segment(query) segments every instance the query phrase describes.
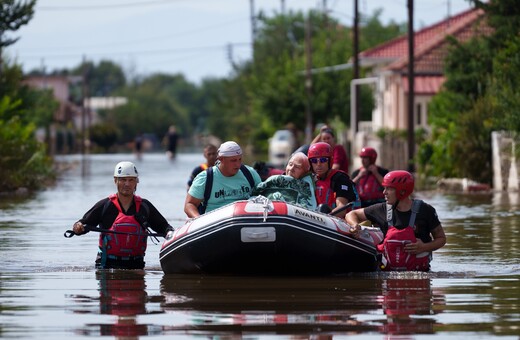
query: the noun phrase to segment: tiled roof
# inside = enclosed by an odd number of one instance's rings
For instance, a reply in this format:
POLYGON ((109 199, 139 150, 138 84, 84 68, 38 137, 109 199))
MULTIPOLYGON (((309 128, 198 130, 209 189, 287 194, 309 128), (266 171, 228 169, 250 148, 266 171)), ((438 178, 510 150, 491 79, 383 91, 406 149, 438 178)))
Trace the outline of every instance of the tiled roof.
MULTIPOLYGON (((443 61, 446 55, 449 44, 446 37, 451 36, 462 42, 467 40, 474 36, 488 34, 491 30, 484 20, 484 11, 477 9, 471 9, 449 18, 438 23, 415 32, 414 38, 415 48, 414 54, 415 58, 415 65, 414 70, 416 74, 433 75, 443 75, 443 61)), ((367 59, 372 61, 379 60, 382 64, 386 64, 385 69, 391 70, 401 73, 407 73, 408 57, 408 40, 407 35, 405 35, 360 53, 360 60, 367 59)))
MULTIPOLYGON (((440 91, 441 87, 445 80, 444 76, 435 75, 437 76, 414 76, 414 89, 415 94, 424 95, 434 95, 440 91)), ((409 86, 408 83, 408 79, 409 78, 405 77, 402 79, 403 83, 403 89, 405 93, 408 93, 409 86)))

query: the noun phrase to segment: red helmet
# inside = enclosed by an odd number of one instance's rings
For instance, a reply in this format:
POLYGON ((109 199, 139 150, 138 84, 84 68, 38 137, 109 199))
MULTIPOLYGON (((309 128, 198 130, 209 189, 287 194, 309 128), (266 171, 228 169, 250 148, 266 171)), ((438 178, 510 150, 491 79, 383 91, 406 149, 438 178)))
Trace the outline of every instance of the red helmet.
POLYGON ((309 159, 314 158, 318 158, 323 157, 332 158, 332 149, 330 145, 324 142, 319 142, 312 144, 309 148, 307 155, 309 159))
POLYGON ((375 163, 377 158, 377 153, 375 149, 370 147, 366 147, 362 148, 359 154, 359 157, 366 157, 370 159, 371 163, 375 163))
POLYGON ((396 170, 388 173, 384 176, 382 184, 383 187, 390 187, 396 189, 396 198, 399 200, 403 199, 409 196, 413 192, 414 188, 414 179, 412 175, 408 172, 403 170, 396 170))

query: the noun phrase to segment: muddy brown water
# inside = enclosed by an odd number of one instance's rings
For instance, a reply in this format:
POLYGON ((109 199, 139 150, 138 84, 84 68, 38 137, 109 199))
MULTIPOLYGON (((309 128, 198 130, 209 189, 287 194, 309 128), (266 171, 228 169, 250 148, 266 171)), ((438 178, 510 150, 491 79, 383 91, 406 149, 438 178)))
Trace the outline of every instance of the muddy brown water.
POLYGON ((121 160, 135 161, 140 173, 138 194, 149 199, 173 225, 181 225, 185 218, 182 210, 186 191, 185 183, 193 167, 203 161, 200 154, 181 154, 172 162, 164 154, 145 154, 140 162, 131 155, 116 155, 68 156, 58 159, 70 166, 55 186, 28 198, 0 198, 0 255, 2 263, 0 271, 0 338, 66 339, 88 337, 138 338, 142 337, 284 339, 331 338, 406 339, 441 338, 518 339, 520 332, 520 214, 518 193, 505 194, 449 195, 437 193, 416 193, 422 198, 436 207, 448 238, 448 245, 435 253, 431 273, 370 273, 339 277, 300 277, 294 278, 164 275, 158 257, 160 245, 149 242, 145 271, 96 271, 93 266, 98 237, 93 233, 69 239, 63 237, 63 232, 99 199, 115 191, 112 175, 114 165, 121 160))

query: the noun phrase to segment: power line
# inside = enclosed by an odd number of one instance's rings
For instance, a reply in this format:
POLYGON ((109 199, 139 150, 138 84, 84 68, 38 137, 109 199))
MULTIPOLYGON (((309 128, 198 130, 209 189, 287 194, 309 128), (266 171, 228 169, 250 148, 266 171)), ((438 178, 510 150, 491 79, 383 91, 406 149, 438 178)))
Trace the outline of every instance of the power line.
MULTIPOLYGON (((88 52, 88 56, 109 56, 132 55, 141 55, 158 54, 181 53, 204 52, 210 50, 227 49, 229 44, 224 45, 204 46, 195 47, 179 48, 168 49, 150 50, 130 51, 110 52, 106 53, 100 52, 97 53, 93 52, 88 52)), ((62 58, 66 58, 77 57, 79 53, 63 54, 47 54, 43 57, 41 53, 38 53, 38 55, 30 55, 32 54, 22 56, 23 59, 46 58, 55 58, 57 59, 62 58)), ((250 43, 234 43, 230 45, 238 47, 250 47, 250 43)))
POLYGON ((185 36, 189 35, 203 32, 217 28, 237 23, 248 20, 248 19, 241 18, 233 21, 228 21, 224 23, 218 24, 213 25, 190 31, 179 32, 179 33, 140 39, 134 40, 130 40, 115 42, 109 42, 104 44, 88 45, 81 44, 83 45, 55 46, 51 46, 32 48, 26 50, 49 49, 47 48, 58 49, 65 49, 72 48, 70 49, 85 48, 98 48, 119 46, 130 45, 134 45, 141 42, 151 42, 159 40, 164 40, 181 36, 185 36))
POLYGON ((96 10, 113 9, 133 7, 140 7, 157 5, 174 2, 185 1, 183 0, 156 0, 154 1, 144 1, 125 3, 120 4, 102 5, 91 5, 69 6, 38 6, 37 8, 38 10, 53 11, 59 11, 82 10, 96 10))

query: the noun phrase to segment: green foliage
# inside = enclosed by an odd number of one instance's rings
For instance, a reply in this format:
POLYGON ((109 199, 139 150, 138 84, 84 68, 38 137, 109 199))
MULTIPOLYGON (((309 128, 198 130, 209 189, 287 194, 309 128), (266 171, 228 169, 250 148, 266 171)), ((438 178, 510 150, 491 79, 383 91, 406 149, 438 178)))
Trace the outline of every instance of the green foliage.
POLYGON ((406 33, 407 27, 406 23, 400 24, 392 21, 385 26, 381 22, 380 18, 383 11, 382 9, 378 9, 369 17, 361 19, 360 36, 360 51, 373 47, 390 40, 398 36, 406 33))
POLYGON ((43 144, 37 142, 34 136, 34 132, 35 128, 34 124, 24 124, 18 116, 14 114, 22 103, 19 100, 14 102, 8 97, 5 96, 0 99, 0 191, 10 191, 20 187, 26 187, 30 189, 39 189, 44 183, 44 181, 52 177, 52 173, 51 160, 46 154, 45 148, 43 144))
MULTIPOLYGON (((262 27, 255 43, 254 64, 244 69, 252 75, 244 78, 244 90, 251 94, 252 112, 249 114, 257 118, 256 122, 267 117, 271 124, 258 124, 263 130, 256 135, 271 135, 276 130, 291 123, 300 131, 304 131, 307 123, 306 113, 308 105, 312 115, 312 126, 317 122, 330 122, 337 118, 348 124, 350 120, 350 84, 352 77, 352 69, 343 69, 330 70, 331 66, 346 64, 352 54, 352 32, 350 28, 343 26, 334 19, 320 12, 311 11, 306 16, 301 12, 262 18, 262 27), (306 85, 306 74, 308 50, 311 51, 312 74, 311 79, 312 86, 309 97, 306 85), (310 40, 306 40, 306 27, 310 27, 310 40)), ((373 17, 368 18, 360 28, 360 49, 369 48, 400 34, 400 27, 394 23, 385 28, 379 21, 380 12, 376 12, 373 17)), ((372 91, 366 86, 361 88, 360 95, 361 119, 369 120, 374 106, 372 91)), ((258 148, 263 150, 268 141, 264 140, 258 148)))
POLYGON ((117 127, 120 132, 119 143, 126 143, 131 141, 138 135, 142 133, 154 133, 160 140, 170 125, 175 124, 180 135, 187 135, 193 132, 192 118, 187 107, 194 108, 197 103, 197 92, 195 87, 187 82, 183 76, 155 75, 124 89, 121 94, 128 99, 128 104, 115 108, 107 113, 107 122, 117 127))
POLYGON ((494 60, 494 76, 490 83, 489 97, 495 98, 496 104, 494 110, 495 126, 499 129, 520 133, 520 37, 516 36, 509 41, 505 48, 498 53, 494 60))
POLYGON ((2 48, 14 44, 19 38, 8 38, 4 36, 5 32, 18 30, 22 26, 27 24, 31 19, 34 13, 34 7, 36 3, 36 0, 19 1, 15 0, 2 0, 0 3, 0 64, 1 62, 1 54, 2 48))
MULTIPOLYGON (((126 78, 124 72, 120 66, 110 61, 103 60, 96 64, 90 61, 83 62, 77 67, 73 69, 71 73, 79 77, 84 77, 87 85, 87 95, 90 97, 114 96, 118 91, 126 85, 126 78)), ((77 82, 75 91, 77 97, 82 90, 80 86, 84 86, 81 82, 77 82)))
POLYGON ((429 122, 432 128, 431 138, 422 144, 418 153, 419 164, 425 174, 447 177, 466 177, 486 183, 491 183, 492 173, 490 132, 497 130, 506 130, 518 134, 520 130, 520 95, 519 91, 520 79, 520 39, 518 35, 520 28, 520 9, 516 0, 497 0, 486 3, 479 1, 473 1, 486 10, 489 21, 495 32, 489 37, 481 36, 463 44, 455 44, 447 60, 445 89, 431 101, 429 108, 429 122))
POLYGON ((36 91, 22 85, 22 76, 21 67, 14 65, 4 64, 2 53, 2 48, 15 43, 17 39, 10 39, 4 35, 9 31, 15 31, 29 22, 33 15, 36 0, 30 0, 22 2, 11 0, 1 0, 0 5, 0 191, 10 191, 22 187, 30 189, 39 189, 45 181, 53 177, 52 164, 51 159, 47 156, 44 144, 37 141, 34 135, 36 126, 48 126, 52 118, 52 113, 58 106, 49 91, 36 91))
POLYGON ((261 112, 272 120, 275 126, 283 126, 290 122, 294 123, 298 129, 303 130, 306 124, 305 115, 308 99, 314 121, 327 121, 336 116, 347 118, 345 113, 348 106, 348 85, 351 78, 345 71, 327 72, 316 73, 312 75, 312 93, 309 99, 305 86, 306 81, 305 72, 307 59, 306 50, 306 44, 310 44, 312 53, 312 68, 317 68, 345 63, 347 56, 351 53, 349 44, 344 42, 348 36, 348 31, 331 18, 324 17, 321 13, 311 12, 307 18, 301 12, 291 15, 264 19, 264 30, 255 43, 255 56, 254 75, 251 79, 255 90, 255 109, 261 112), (312 30, 310 43, 305 40, 305 25, 309 25, 312 30))
POLYGON ((119 130, 114 124, 110 123, 97 123, 99 124, 92 125, 89 129, 89 136, 91 141, 105 152, 109 151, 111 147, 115 145, 118 139, 119 135, 119 130))
MULTIPOLYGON (((128 83, 120 67, 108 60, 96 64, 90 61, 85 61, 72 70, 58 71, 63 75, 75 75, 79 80, 70 88, 72 99, 76 104, 81 104, 83 96, 122 96, 128 99, 128 104, 113 109, 97 112, 104 123, 94 127, 89 132, 92 141, 102 148, 109 149, 113 144, 126 144, 134 140, 135 136, 142 133, 151 133, 161 138, 171 124, 176 125, 181 138, 211 134, 223 140, 233 139, 247 146, 253 146, 253 152, 266 153, 268 140, 275 131, 291 123, 302 132, 306 125, 306 109, 310 104, 314 122, 330 122, 336 118, 343 123, 349 124, 351 68, 332 72, 318 72, 312 75, 312 95, 308 96, 305 85, 306 53, 306 41, 305 22, 309 18, 312 28, 311 37, 312 67, 317 69, 348 63, 352 52, 352 31, 334 19, 320 12, 298 13, 270 17, 262 16, 255 46, 253 60, 235 65, 234 74, 227 79, 207 79, 199 86, 190 83, 181 75, 157 74, 128 83), (85 76, 86 82, 79 81, 85 76)), ((403 28, 393 23, 386 27, 379 22, 380 12, 375 12, 373 16, 362 21, 360 29, 360 50, 365 49, 380 43, 401 33, 403 28)), ((38 116, 38 125, 48 123, 51 116, 46 115, 53 107, 46 101, 48 93, 38 97, 24 96, 24 101, 34 114, 35 103, 41 101, 42 112, 38 116)), ((369 119, 374 105, 371 90, 367 87, 362 87, 360 92, 361 104, 361 119, 369 119)))
POLYGON ((475 104, 470 111, 464 112, 460 115, 453 141, 453 166, 456 170, 457 177, 470 178, 480 182, 491 183, 492 174, 491 159, 491 133, 494 129, 493 115, 495 110, 492 102, 483 97, 475 102, 475 104))
POLYGON ((53 115, 59 105, 54 98, 52 91, 47 89, 41 90, 34 89, 22 84, 23 78, 23 74, 20 66, 16 65, 5 64, 3 70, 0 80, 0 87, 2 91, 0 95, 9 96, 11 101, 15 101, 14 97, 18 103, 15 110, 8 110, 2 113, 8 117, 16 115, 24 124, 33 123, 38 127, 47 127, 53 122, 53 115))
POLYGON ((471 102, 486 92, 487 78, 492 71, 492 63, 493 51, 490 44, 490 41, 482 37, 476 37, 467 42, 462 44, 452 39, 452 45, 451 52, 445 61, 445 72, 449 75, 446 80, 444 86, 447 91, 463 95, 458 99, 463 101, 459 105, 467 105, 471 106, 471 102))

